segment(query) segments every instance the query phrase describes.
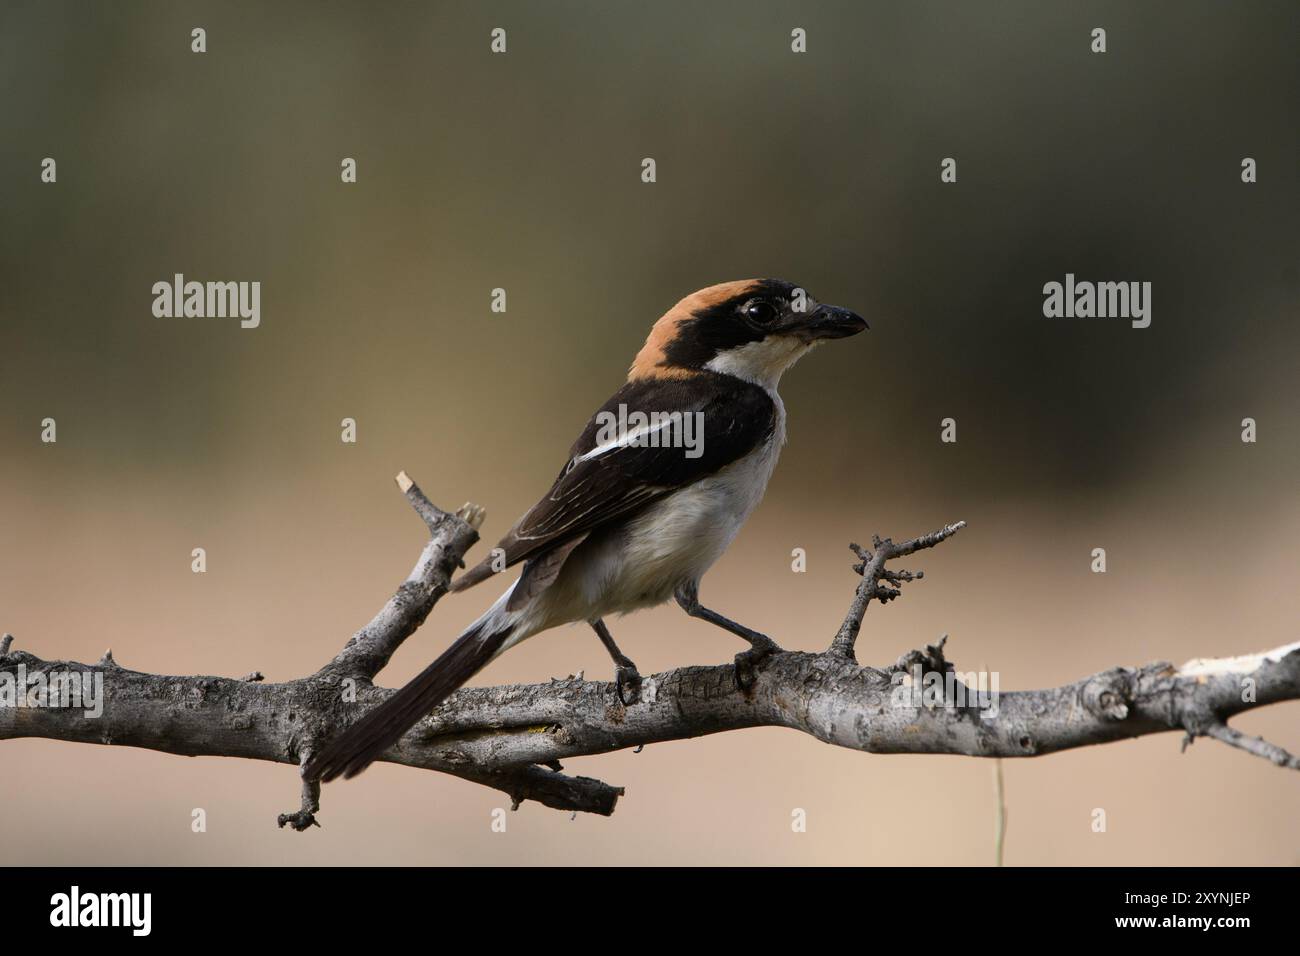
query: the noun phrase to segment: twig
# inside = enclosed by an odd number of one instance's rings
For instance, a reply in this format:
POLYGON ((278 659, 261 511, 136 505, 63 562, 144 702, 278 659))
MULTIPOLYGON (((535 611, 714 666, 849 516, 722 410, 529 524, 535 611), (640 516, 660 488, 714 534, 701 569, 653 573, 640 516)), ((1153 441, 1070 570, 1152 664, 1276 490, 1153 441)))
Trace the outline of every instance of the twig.
POLYGON ((1204 732, 1206 736, 1270 761, 1280 767, 1291 769, 1300 769, 1300 759, 1279 746, 1256 736, 1246 735, 1222 722, 1210 723, 1204 732))
POLYGON ((403 471, 395 479, 399 488, 429 529, 431 537, 408 577, 370 622, 350 639, 339 654, 319 674, 325 677, 370 681, 387 663, 403 642, 418 629, 439 599, 445 594, 452 574, 465 552, 478 538, 477 528, 481 525, 485 511, 469 502, 455 515, 443 512, 430 502, 415 482, 403 471))
POLYGON ((301 805, 299 810, 295 812, 280 814, 277 820, 277 825, 281 828, 288 825, 297 832, 301 832, 313 826, 320 826, 314 814, 321 808, 319 803, 321 788, 320 781, 303 777, 301 787, 301 805))
POLYGON ((873 537, 873 551, 851 543, 850 548, 862 561, 855 569, 863 576, 846 616, 829 649, 829 653, 851 661, 855 660, 855 644, 865 612, 873 599, 885 603, 899 596, 901 584, 922 577, 924 572, 888 571, 884 568, 887 562, 937 545, 966 526, 963 520, 936 531, 895 545, 890 538, 873 537), (881 585, 881 579, 896 586, 892 588, 881 585))

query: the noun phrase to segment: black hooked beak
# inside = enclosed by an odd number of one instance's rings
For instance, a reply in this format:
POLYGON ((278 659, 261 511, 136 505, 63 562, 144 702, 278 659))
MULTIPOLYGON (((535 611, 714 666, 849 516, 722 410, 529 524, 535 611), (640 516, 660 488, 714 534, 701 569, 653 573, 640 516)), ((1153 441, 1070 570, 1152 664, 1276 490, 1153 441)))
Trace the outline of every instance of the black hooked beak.
POLYGON ((859 315, 848 309, 827 305, 820 305, 809 317, 801 331, 809 341, 843 338, 857 334, 869 328, 867 322, 859 315))

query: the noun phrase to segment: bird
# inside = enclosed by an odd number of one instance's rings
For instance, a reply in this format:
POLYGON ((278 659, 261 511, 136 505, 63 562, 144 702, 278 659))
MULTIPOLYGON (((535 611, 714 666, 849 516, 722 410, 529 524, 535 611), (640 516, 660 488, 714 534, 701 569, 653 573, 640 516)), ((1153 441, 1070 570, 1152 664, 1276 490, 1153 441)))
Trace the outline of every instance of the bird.
POLYGON ((753 684, 756 664, 780 648, 774 640, 699 603, 700 578, 722 556, 763 496, 786 438, 786 411, 777 387, 783 373, 817 344, 866 331, 868 322, 851 310, 818 302, 802 287, 780 279, 748 279, 712 285, 684 297, 655 322, 631 366, 626 381, 589 420, 548 492, 516 522, 490 555, 449 583, 450 592, 462 592, 522 562, 522 573, 486 611, 419 675, 307 757, 303 777, 324 782, 356 776, 400 740, 404 733, 496 657, 530 637, 559 625, 586 622, 604 646, 615 666, 614 690, 625 707, 637 705, 642 679, 634 663, 618 648, 604 618, 674 601, 689 615, 711 623, 749 642, 750 648, 736 656, 736 678, 743 688, 753 684))

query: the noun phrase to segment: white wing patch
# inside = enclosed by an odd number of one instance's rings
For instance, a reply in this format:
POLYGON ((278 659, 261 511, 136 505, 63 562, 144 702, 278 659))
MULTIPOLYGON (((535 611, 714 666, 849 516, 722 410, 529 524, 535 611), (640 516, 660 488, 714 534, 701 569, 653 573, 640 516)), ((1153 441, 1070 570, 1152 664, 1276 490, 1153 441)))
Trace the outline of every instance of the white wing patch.
POLYGON ((615 440, 596 447, 573 460, 574 465, 608 453, 618 449, 641 444, 640 438, 657 433, 672 424, 671 419, 665 418, 657 423, 637 428, 622 434, 615 440))

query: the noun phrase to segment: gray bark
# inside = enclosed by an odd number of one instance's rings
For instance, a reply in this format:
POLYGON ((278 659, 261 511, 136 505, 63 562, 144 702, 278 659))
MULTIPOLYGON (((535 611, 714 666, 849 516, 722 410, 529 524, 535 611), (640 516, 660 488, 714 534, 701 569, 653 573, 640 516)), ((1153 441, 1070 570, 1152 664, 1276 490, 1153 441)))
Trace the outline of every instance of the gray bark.
MULTIPOLYGON (((961 523, 901 544, 874 539, 872 551, 854 546, 863 576, 844 622, 825 653, 778 652, 758 663, 754 685, 740 689, 733 665, 685 667, 645 677, 637 701, 624 707, 612 683, 573 678, 536 684, 461 689, 413 728, 383 760, 445 773, 506 792, 516 806, 526 799, 566 811, 611 814, 623 789, 563 772, 560 760, 749 727, 782 725, 829 743, 871 753, 921 753, 997 757, 1026 757, 1161 732, 1210 737, 1294 770, 1300 761, 1277 745, 1242 734, 1227 725, 1227 718, 1253 707, 1300 698, 1300 643, 1244 657, 1111 669, 1053 689, 1001 692, 993 702, 976 700, 945 659, 942 640, 882 668, 857 665, 853 645, 868 606, 898 598, 903 585, 923 575, 885 567, 889 561, 941 543, 964 527, 961 523), (904 695, 918 666, 920 675, 950 676, 921 701, 904 695), (996 703, 996 715, 979 713, 987 703, 996 703)), ((262 683, 260 673, 241 679, 150 674, 122 668, 108 654, 97 664, 43 660, 0 640, 0 675, 77 673, 102 676, 105 703, 100 717, 86 717, 81 709, 44 706, 0 707, 0 739, 31 737, 141 747, 175 754, 239 757, 300 765, 313 749, 391 693, 371 681, 446 591, 450 575, 476 538, 483 511, 469 504, 455 516, 436 509, 403 473, 397 483, 431 532, 413 571, 374 618, 351 638, 335 658, 311 676, 283 683, 262 683)), ((321 789, 315 781, 302 780, 300 808, 281 815, 278 823, 302 830, 315 824, 321 789)))

